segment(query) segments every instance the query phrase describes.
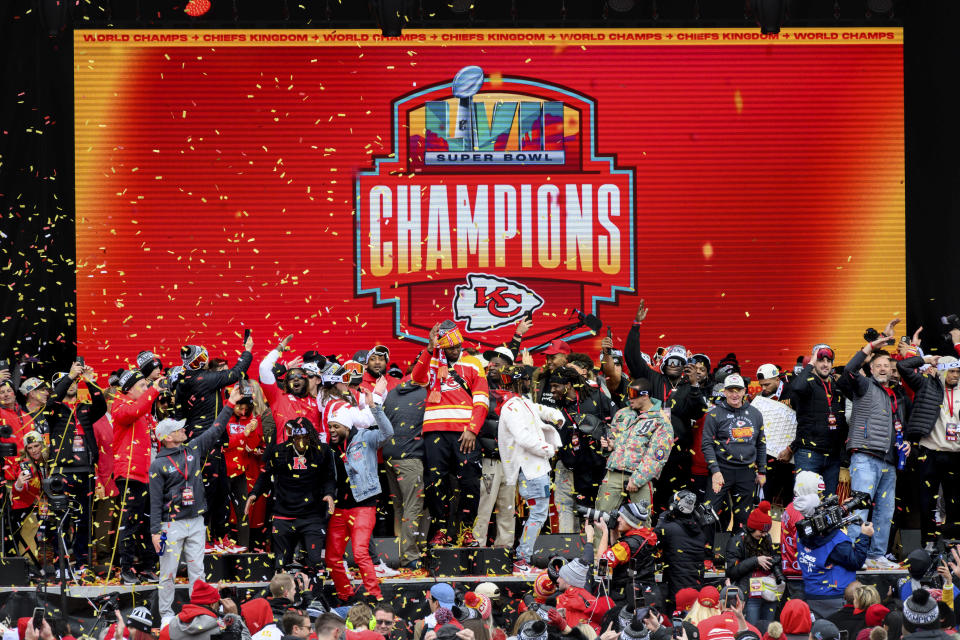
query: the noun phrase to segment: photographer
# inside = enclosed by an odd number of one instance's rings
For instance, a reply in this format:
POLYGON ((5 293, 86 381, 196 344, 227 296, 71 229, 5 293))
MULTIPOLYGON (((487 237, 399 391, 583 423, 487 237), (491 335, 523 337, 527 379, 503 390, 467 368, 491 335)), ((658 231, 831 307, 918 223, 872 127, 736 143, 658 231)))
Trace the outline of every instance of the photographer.
POLYGON ((193 582, 190 600, 160 633, 160 640, 212 640, 215 636, 224 640, 250 640, 251 636, 247 627, 239 613, 237 605, 231 599, 222 599, 217 589, 202 580, 193 582))
POLYGON ((672 599, 679 590, 686 588, 700 589, 702 584, 708 539, 714 528, 711 515, 705 519, 703 507, 698 508, 696 496, 692 491, 683 490, 675 494, 667 511, 663 512, 655 529, 662 555, 661 559, 663 574, 662 583, 665 587, 667 597, 672 599))
MULTIPOLYGON (((801 525, 797 530, 797 559, 803 576, 805 599, 811 610, 820 617, 827 617, 842 607, 844 591, 848 585, 856 580, 856 573, 863 565, 874 531, 872 523, 866 522, 859 529, 859 535, 855 543, 838 527, 808 536, 801 525)), ((801 502, 795 499, 794 505, 805 519, 816 515, 820 506, 820 497, 816 494, 808 494, 801 502)))
POLYGON ((616 413, 609 437, 604 440, 610 452, 595 508, 600 511, 617 510, 626 498, 635 503, 652 504, 653 482, 659 478, 673 444, 673 429, 670 422, 670 411, 664 409, 660 401, 650 396, 651 385, 649 380, 641 378, 631 382, 628 389, 629 405, 616 413))
POLYGON ((554 370, 549 379, 552 400, 546 406, 555 406, 561 413, 564 419, 563 425, 558 429, 563 445, 559 452, 559 460, 556 467, 554 500, 558 511, 560 533, 574 533, 576 526, 575 505, 591 506, 595 503, 606 464, 602 448, 602 433, 611 419, 613 406, 610 400, 598 392, 594 393, 589 391, 582 377, 571 366, 564 366, 554 370))
POLYGON ((845 401, 831 374, 836 353, 827 344, 819 344, 814 346, 810 362, 789 383, 789 390, 793 395, 793 404, 796 410, 797 425, 795 439, 777 457, 782 462, 789 462, 792 456, 796 470, 810 471, 822 475, 829 494, 836 493, 841 469, 842 446, 847 436, 847 424, 844 413, 845 401))
POLYGON ((227 402, 210 427, 188 441, 183 420, 165 419, 158 424, 155 430, 160 449, 150 467, 150 514, 152 541, 155 551, 160 555, 159 610, 162 620, 173 618, 174 583, 181 555, 185 554, 190 583, 194 584, 204 576, 203 557, 206 538, 203 516, 208 508, 203 490, 200 463, 213 448, 218 447, 237 402, 242 398, 239 386, 235 386, 227 402))
POLYGON ((504 482, 512 491, 516 488, 527 504, 529 510, 515 554, 514 573, 525 575, 533 572, 529 564, 538 535, 548 516, 550 492, 550 461, 561 443, 560 435, 552 425, 562 423, 563 417, 558 410, 535 403, 521 395, 524 371, 522 367, 509 367, 499 372, 503 402, 498 427, 498 436, 504 455, 502 463, 504 471, 504 482))
POLYGON ((9 512, 11 525, 14 530, 7 533, 17 545, 36 553, 36 533, 39 522, 35 514, 42 495, 42 480, 48 476, 47 453, 42 437, 38 432, 30 431, 23 438, 23 447, 18 457, 7 459, 4 470, 5 477, 10 490, 9 512))
MULTIPOLYGON (((637 588, 646 595, 647 604, 655 603, 662 608, 663 602, 659 588, 656 583, 654 555, 657 549, 657 535, 653 530, 644 526, 649 519, 649 507, 647 503, 626 502, 616 511, 615 529, 608 531, 610 522, 608 513, 596 520, 600 541, 597 553, 599 558, 606 559, 610 573, 610 595, 617 604, 622 604, 630 600, 630 589, 637 588), (636 571, 632 584, 628 570, 632 559, 636 571)), ((588 533, 591 527, 588 522, 586 526, 588 533)))
POLYGON ((252 381, 241 380, 234 388, 240 390, 240 396, 233 408, 233 414, 230 418, 226 429, 228 441, 223 450, 228 477, 228 491, 230 500, 236 519, 236 543, 244 550, 250 545, 250 528, 247 518, 244 514, 246 500, 248 496, 248 468, 254 468, 259 472, 260 460, 263 443, 263 428, 255 411, 252 381))
POLYGON ((785 580, 780 563, 780 558, 769 534, 772 524, 769 501, 763 501, 749 514, 745 530, 731 537, 727 545, 726 556, 726 575, 747 597, 744 613, 747 620, 760 629, 766 629, 770 622, 775 620, 779 599, 785 587, 785 580))
MULTIPOLYGON (((881 336, 858 351, 844 368, 844 373, 839 382, 842 389, 852 398, 853 406, 847 448, 850 453, 851 492, 867 492, 873 499, 873 520, 876 525, 876 533, 872 539, 864 569, 897 569, 900 565, 885 558, 894 511, 898 468, 902 468, 901 458, 905 460, 910 455, 910 443, 902 437, 905 412, 903 404, 887 386, 892 366, 889 356, 882 354, 872 358, 869 364, 870 376, 864 376, 860 369, 872 352, 893 339, 895 326, 900 320, 895 318, 887 326, 881 336)), ((851 537, 856 538, 859 532, 855 524, 847 529, 851 537)), ((865 520, 868 512, 863 509, 858 515, 865 520)))
POLYGON ((920 492, 922 542, 930 547, 937 541, 938 533, 947 538, 957 538, 960 534, 960 452, 960 361, 951 356, 938 358, 914 356, 898 362, 896 366, 907 386, 914 392, 913 407, 906 424, 905 435, 917 448, 916 461, 922 487, 927 489, 920 492), (938 531, 935 514, 938 496, 943 496, 945 520, 942 530, 938 531), (919 371, 925 364, 934 365, 930 372, 923 374, 919 371))
POLYGON ((73 364, 68 374, 60 373, 54 376, 53 383, 55 390, 59 390, 65 383, 68 387, 63 402, 55 405, 50 422, 50 465, 52 474, 63 474, 67 484, 67 494, 74 499, 78 509, 75 525, 71 559, 76 569, 88 563, 90 542, 91 522, 93 514, 94 474, 99 457, 99 449, 94 430, 94 424, 107 413, 107 405, 101 389, 96 384, 96 376, 92 368, 79 361, 73 364), (78 379, 83 376, 92 401, 78 404, 78 379))
MULTIPOLYGON (((756 408, 744 403, 745 383, 741 375, 733 374, 726 377, 723 388, 724 399, 708 412, 704 421, 702 440, 702 447, 707 464, 712 476, 705 501, 719 512, 725 505, 727 492, 731 494, 733 509, 733 530, 738 532, 747 521, 749 508, 757 485, 762 486, 765 482, 766 453, 762 414, 756 408)), ((725 529, 726 516, 721 516, 720 525, 725 529)))

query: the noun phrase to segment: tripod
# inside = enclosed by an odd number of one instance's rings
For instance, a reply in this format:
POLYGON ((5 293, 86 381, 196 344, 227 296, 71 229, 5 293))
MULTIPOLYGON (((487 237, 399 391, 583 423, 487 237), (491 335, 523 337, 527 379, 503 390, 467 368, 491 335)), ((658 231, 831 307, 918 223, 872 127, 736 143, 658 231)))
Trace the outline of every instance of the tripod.
POLYGON ((23 545, 25 554, 31 559, 39 569, 40 563, 37 557, 30 548, 25 537, 23 536, 22 523, 18 526, 14 526, 11 512, 12 504, 5 486, 0 499, 0 558, 4 558, 8 556, 10 551, 9 545, 13 545, 13 553, 12 557, 20 557, 16 548, 18 538, 23 545))
MULTIPOLYGON (((73 569, 69 560, 67 546, 64 538, 63 531, 73 511, 77 509, 73 499, 66 499, 63 503, 52 505, 44 519, 40 529, 44 532, 42 544, 43 548, 41 555, 45 560, 50 537, 47 527, 51 520, 57 522, 52 532, 56 550, 60 587, 62 613, 66 616, 67 604, 67 578, 73 576, 73 569)), ((45 568, 41 565, 41 574, 38 591, 42 588, 45 594, 47 581, 45 568)))

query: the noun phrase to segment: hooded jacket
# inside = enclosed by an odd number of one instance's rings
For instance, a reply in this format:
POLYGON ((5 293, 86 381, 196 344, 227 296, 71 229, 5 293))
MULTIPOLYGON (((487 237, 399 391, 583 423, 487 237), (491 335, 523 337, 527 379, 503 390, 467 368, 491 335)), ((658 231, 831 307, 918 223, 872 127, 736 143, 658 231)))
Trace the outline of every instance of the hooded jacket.
POLYGON ((561 444, 560 436, 553 425, 562 422, 563 417, 557 409, 534 403, 527 398, 514 394, 508 394, 502 407, 498 428, 498 439, 501 444, 500 452, 504 474, 504 485, 516 485, 521 469, 527 479, 549 475, 551 469, 550 460, 561 444))
POLYGON ((151 433, 155 422, 150 413, 153 404, 160 392, 151 386, 135 401, 126 394, 118 394, 111 408, 114 435, 113 448, 115 461, 114 474, 116 478, 127 478, 144 483, 149 481, 148 471, 151 463, 151 433))
MULTIPOLYGON (((916 442, 930 434, 940 417, 941 405, 946 403, 945 392, 945 377, 946 371, 939 372, 935 375, 921 374, 918 370, 924 363, 922 357, 916 356, 897 362, 897 369, 903 381, 914 393, 912 408, 908 419, 905 425, 905 436, 910 440, 916 442)), ((960 386, 953 391, 960 399, 960 386)))
POLYGON ((652 398, 652 405, 648 411, 640 412, 628 407, 619 410, 614 418, 610 436, 614 447, 607 461, 607 469, 628 473, 633 483, 639 487, 658 479, 669 456, 674 439, 673 427, 670 421, 670 410, 664 410, 660 401, 652 398))
POLYGON ((737 408, 730 407, 725 399, 721 399, 715 407, 708 411, 704 422, 702 438, 702 447, 710 474, 719 471, 721 466, 730 467, 743 467, 756 464, 758 474, 764 474, 766 469, 766 447, 763 426, 763 417, 759 410, 745 403, 737 408))
MULTIPOLYGON (((896 455, 892 452, 895 441, 893 404, 884 386, 873 378, 864 376, 860 371, 867 355, 859 349, 845 367, 843 375, 840 380, 841 387, 853 399, 853 411, 851 416, 847 449, 871 454, 892 463, 896 463, 896 455)), ((903 423, 904 411, 903 403, 898 403, 896 415, 903 423)))
POLYGON ((329 444, 329 432, 321 419, 320 409, 317 398, 311 397, 307 392, 302 396, 296 396, 280 388, 273 373, 273 367, 281 354, 275 348, 261 361, 258 372, 261 388, 272 412, 276 428, 272 441, 278 444, 286 442, 287 437, 285 426, 288 421, 301 417, 307 417, 318 431, 320 442, 329 444))
MULTIPOLYGON (((92 472, 99 459, 99 450, 93 425, 107 413, 107 406, 101 390, 94 384, 88 382, 91 402, 77 403, 71 407, 65 403, 57 403, 49 423, 50 429, 50 467, 56 472, 61 472, 65 469, 70 472, 92 472)), ((73 381, 68 377, 64 377, 57 386, 64 384, 69 388, 73 381)))
POLYGON ((796 436, 789 446, 794 453, 801 449, 806 449, 826 454, 837 455, 847 435, 847 425, 844 412, 844 400, 839 388, 832 379, 824 380, 817 375, 812 364, 808 364, 804 369, 789 382, 789 389, 793 396, 793 401, 796 411, 797 423, 796 436), (830 428, 829 417, 831 413, 835 416, 836 424, 834 428, 830 428))
POLYGON ((275 516, 290 518, 321 516, 326 513, 327 505, 322 499, 326 496, 334 496, 336 492, 336 468, 331 448, 325 443, 309 444, 301 454, 297 454, 292 439, 280 444, 270 444, 263 458, 264 466, 250 494, 251 496, 272 494, 273 512, 275 516))
POLYGON ((704 570, 705 549, 708 539, 708 532, 693 515, 682 515, 665 510, 654 530, 657 535, 662 556, 663 576, 664 582, 669 585, 669 592, 673 594, 683 587, 700 589, 704 570))
MULTIPOLYGON (((179 614, 172 619, 168 626, 161 630, 160 640, 210 640, 213 636, 221 634, 218 617, 208 608, 188 603, 184 605, 179 614)), ((241 617, 236 614, 227 614, 223 617, 225 624, 230 626, 239 625, 241 640, 250 640, 251 636, 249 630, 241 617)))
POLYGON ((422 432, 424 411, 428 389, 409 380, 405 380, 388 392, 383 404, 383 409, 394 429, 394 434, 383 444, 382 453, 385 460, 412 458, 423 460, 425 453, 422 432))
POLYGON ((203 461, 218 444, 233 413, 233 405, 228 401, 214 421, 213 425, 179 447, 160 449, 150 467, 149 480, 151 535, 160 533, 164 522, 190 519, 202 516, 207 510, 202 474, 203 461), (190 504, 184 504, 183 493, 188 485, 192 491, 193 499, 190 504))
POLYGON ((175 397, 175 405, 181 418, 186 420, 187 435, 192 438, 212 424, 219 413, 223 403, 221 392, 223 388, 240 380, 251 364, 252 354, 248 351, 244 351, 233 368, 223 371, 214 371, 207 369, 192 370, 186 369, 176 386, 175 397))

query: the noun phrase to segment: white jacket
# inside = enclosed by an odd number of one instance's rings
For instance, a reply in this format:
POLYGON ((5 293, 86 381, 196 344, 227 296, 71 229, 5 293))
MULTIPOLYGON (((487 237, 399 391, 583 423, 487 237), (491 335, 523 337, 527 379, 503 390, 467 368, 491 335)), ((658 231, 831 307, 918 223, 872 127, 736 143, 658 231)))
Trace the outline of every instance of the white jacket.
POLYGON ((563 416, 557 409, 543 406, 523 397, 515 396, 506 401, 501 407, 498 431, 498 440, 500 456, 505 477, 503 482, 507 485, 515 485, 521 469, 528 480, 549 473, 551 469, 550 460, 562 444, 559 433, 552 424, 562 424, 563 416))

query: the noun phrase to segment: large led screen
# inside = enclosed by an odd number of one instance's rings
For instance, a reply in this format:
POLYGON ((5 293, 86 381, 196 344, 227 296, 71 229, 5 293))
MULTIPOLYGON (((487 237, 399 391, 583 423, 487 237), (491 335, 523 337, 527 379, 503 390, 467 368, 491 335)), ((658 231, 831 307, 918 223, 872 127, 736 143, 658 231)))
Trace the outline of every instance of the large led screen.
POLYGON ((243 328, 252 328, 261 354, 282 335, 295 333, 294 347, 344 355, 384 342, 401 362, 421 348, 433 323, 455 317, 472 342, 490 346, 508 340, 519 317, 532 311, 535 324, 525 343, 533 347, 567 328, 577 350, 596 355, 608 327, 623 340, 642 297, 651 311, 640 332, 645 351, 677 342, 717 358, 734 351, 747 370, 765 361, 788 365, 818 342, 832 343, 844 360, 860 345, 865 327, 881 327, 905 307, 902 31, 898 29, 785 29, 776 37, 749 30, 405 31, 402 39, 384 39, 375 31, 78 31, 75 36, 77 247, 77 318, 80 349, 90 360, 114 366, 149 348, 175 364, 181 344, 204 344, 213 355, 235 357, 243 328), (576 324, 578 312, 596 315, 605 326, 596 334, 576 324))

